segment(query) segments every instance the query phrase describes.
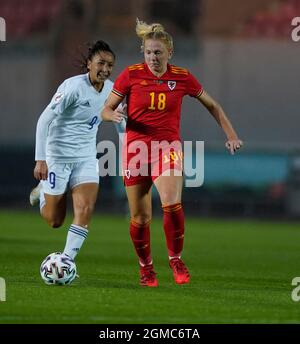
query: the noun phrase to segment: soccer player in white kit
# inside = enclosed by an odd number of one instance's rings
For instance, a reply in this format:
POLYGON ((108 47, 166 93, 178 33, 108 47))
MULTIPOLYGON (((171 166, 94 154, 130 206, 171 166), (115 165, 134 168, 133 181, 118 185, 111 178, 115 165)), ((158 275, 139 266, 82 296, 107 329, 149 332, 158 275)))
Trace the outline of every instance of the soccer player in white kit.
MULTIPOLYGON (((36 144, 34 177, 41 182, 31 193, 29 202, 33 205, 39 201, 41 215, 51 227, 58 228, 63 224, 66 214, 66 194, 68 187, 71 191, 74 213, 74 217, 68 232, 64 253, 74 259, 81 247, 88 234, 88 227, 97 197, 99 180, 99 175, 97 171, 96 146, 96 136, 98 127, 102 119, 99 115, 109 94, 112 90, 113 82, 108 79, 112 71, 115 60, 115 55, 107 43, 98 40, 89 50, 86 60, 87 73, 75 76, 65 80, 60 86, 49 104, 39 118, 36 131, 36 144)), ((114 113, 119 120, 118 131, 124 130, 122 108, 114 113)))

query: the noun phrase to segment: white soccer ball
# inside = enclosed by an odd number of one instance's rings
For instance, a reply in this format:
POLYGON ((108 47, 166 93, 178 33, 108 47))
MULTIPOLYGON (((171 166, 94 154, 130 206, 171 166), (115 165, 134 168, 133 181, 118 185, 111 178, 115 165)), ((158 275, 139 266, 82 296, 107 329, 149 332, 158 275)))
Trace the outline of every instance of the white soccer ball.
POLYGON ((60 252, 55 252, 48 255, 41 264, 40 271, 41 276, 45 283, 49 285, 67 285, 71 283, 75 279, 77 270, 76 269, 76 265, 73 259, 67 255, 60 252))

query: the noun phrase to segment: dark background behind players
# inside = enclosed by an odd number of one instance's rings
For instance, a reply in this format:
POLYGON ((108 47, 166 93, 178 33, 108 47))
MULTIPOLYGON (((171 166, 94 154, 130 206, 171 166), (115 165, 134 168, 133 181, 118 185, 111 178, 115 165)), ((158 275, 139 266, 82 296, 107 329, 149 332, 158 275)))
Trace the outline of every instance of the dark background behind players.
MULTIPOLYGON (((156 20, 165 24, 176 38, 174 64, 187 66, 202 82, 206 89, 222 103, 246 144, 244 152, 233 159, 224 150, 222 132, 202 110, 188 98, 184 100, 182 122, 182 138, 188 140, 205 140, 205 173, 204 185, 200 188, 185 188, 186 212, 198 214, 252 216, 300 216, 300 199, 297 175, 300 169, 297 158, 300 146, 299 139, 299 91, 300 75, 298 58, 299 44, 293 41, 291 20, 300 14, 300 3, 296 0, 262 0, 243 3, 237 0, 222 1, 222 11, 218 0, 190 0, 184 3, 176 0, 148 0, 112 1, 108 2, 91 0, 54 0, 46 6, 39 1, 0 0, 0 16, 6 20, 6 42, 0 42, 0 67, 1 73, 0 100, 1 107, 0 126, 0 151, 2 160, 0 174, 0 207, 26 207, 27 196, 33 181, 32 168, 35 125, 38 115, 47 102, 52 90, 65 78, 78 73, 77 49, 84 49, 84 42, 100 38, 108 40, 117 53, 115 76, 132 60, 143 59, 137 54, 139 42, 133 34, 134 19, 138 17, 151 22, 156 20), (239 173, 232 173, 238 169, 239 173)), ((124 193, 120 178, 106 178, 102 183, 100 211, 127 211, 124 200, 124 193)), ((105 123, 100 130, 101 138, 117 140, 113 127, 105 123)))

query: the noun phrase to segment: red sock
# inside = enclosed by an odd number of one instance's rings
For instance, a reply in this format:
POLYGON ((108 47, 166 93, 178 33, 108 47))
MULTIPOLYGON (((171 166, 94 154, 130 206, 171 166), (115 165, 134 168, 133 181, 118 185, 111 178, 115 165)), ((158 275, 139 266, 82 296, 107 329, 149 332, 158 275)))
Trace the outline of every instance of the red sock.
POLYGON ((180 257, 183 248, 184 234, 184 214, 181 203, 176 203, 176 204, 165 206, 163 206, 163 219, 165 235, 168 249, 168 253, 169 257, 180 257))
POLYGON ((131 219, 130 228, 130 235, 137 254, 139 258, 139 262, 143 265, 147 265, 151 263, 152 262, 150 244, 150 221, 146 224, 142 225, 137 223, 132 220, 131 219))

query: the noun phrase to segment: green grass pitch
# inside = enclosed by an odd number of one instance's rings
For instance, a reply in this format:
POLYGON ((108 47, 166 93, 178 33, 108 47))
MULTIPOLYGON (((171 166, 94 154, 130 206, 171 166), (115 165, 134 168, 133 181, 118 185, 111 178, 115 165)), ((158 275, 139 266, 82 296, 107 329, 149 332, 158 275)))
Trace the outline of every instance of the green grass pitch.
POLYGON ((139 286, 138 265, 128 233, 128 221, 125 217, 94 215, 89 236, 77 258, 77 266, 80 277, 69 287, 46 286, 40 278, 39 271, 40 263, 48 253, 63 250, 70 217, 61 229, 55 230, 48 227, 37 212, 0 211, 0 276, 5 278, 7 290, 6 302, 0 302, 0 323, 61 323, 152 324, 253 323, 300 323, 300 302, 293 302, 290 295, 294 287, 290 284, 293 278, 300 275, 300 232, 299 223, 278 223, 256 221, 199 219, 187 218, 185 244, 183 258, 190 270, 192 278, 189 285, 175 285, 168 265, 161 219, 153 220, 151 229, 152 237, 152 251, 159 282, 159 288, 144 288, 139 286))

